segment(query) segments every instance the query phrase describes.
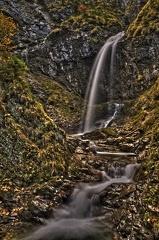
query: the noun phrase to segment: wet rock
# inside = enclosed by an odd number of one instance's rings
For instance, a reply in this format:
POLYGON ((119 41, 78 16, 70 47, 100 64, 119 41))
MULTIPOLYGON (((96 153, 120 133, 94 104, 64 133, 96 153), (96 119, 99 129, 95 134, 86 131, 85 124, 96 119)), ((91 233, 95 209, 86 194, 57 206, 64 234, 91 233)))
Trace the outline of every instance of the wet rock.
POLYGON ((33 219, 33 215, 32 214, 28 209, 24 209, 24 210, 21 214, 22 218, 28 221, 31 221, 33 219))
POLYGON ((47 185, 45 185, 45 186, 39 189, 35 189, 35 193, 36 195, 40 195, 44 197, 46 199, 52 199, 53 195, 55 191, 55 187, 47 185))
POLYGON ((51 216, 52 214, 52 209, 50 209, 49 202, 47 202, 41 199, 38 199, 30 201, 30 203, 28 205, 28 210, 30 211, 24 213, 29 217, 31 217, 31 215, 34 217, 38 217, 47 218, 51 216))
POLYGON ((156 57, 158 58, 156 50, 156 42, 158 41, 158 37, 156 33, 154 31, 153 35, 147 35, 142 38, 143 37, 136 37, 135 41, 134 42, 128 41, 123 40, 124 48, 128 49, 123 51, 121 50, 123 49, 120 50, 121 56, 122 61, 120 66, 119 67, 120 71, 117 70, 118 73, 124 80, 120 86, 115 85, 118 89, 118 93, 119 91, 119 87, 121 91, 120 94, 121 94, 123 98, 131 99, 137 96, 145 90, 156 81, 156 79, 153 75, 154 69, 154 65, 156 70, 158 69, 158 68, 155 61, 156 57), (133 52, 133 54, 128 54, 131 52, 133 52), (143 62, 143 59, 147 60, 143 62), (129 53, 127 51, 129 48, 129 53), (122 72, 121 70, 122 67, 122 72), (129 76, 131 75, 132 77, 129 76))

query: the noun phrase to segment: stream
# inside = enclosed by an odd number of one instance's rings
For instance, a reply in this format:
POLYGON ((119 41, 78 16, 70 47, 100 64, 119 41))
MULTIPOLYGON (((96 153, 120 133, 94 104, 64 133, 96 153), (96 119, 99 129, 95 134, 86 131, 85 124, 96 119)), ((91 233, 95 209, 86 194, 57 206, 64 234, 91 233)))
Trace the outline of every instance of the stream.
POLYGON ((112 224, 107 214, 101 215, 99 209, 102 208, 100 201, 100 194, 112 185, 112 187, 121 184, 132 184, 134 181, 134 177, 141 165, 137 163, 131 163, 124 166, 119 164, 113 163, 114 159, 117 159, 121 157, 125 158, 130 158, 136 155, 132 153, 114 152, 96 151, 96 157, 103 158, 103 159, 107 157, 112 159, 112 165, 107 167, 107 171, 103 171, 99 170, 98 173, 101 177, 101 181, 94 183, 80 183, 73 191, 69 199, 68 203, 55 210, 54 217, 48 220, 46 220, 44 225, 40 227, 35 230, 29 235, 22 240, 89 240, 111 240, 116 239, 117 234, 112 228, 112 224))
MULTIPOLYGON (((29 236, 25 237, 24 240, 112 240, 116 238, 116 233, 112 229, 112 224, 110 220, 106 219, 107 214, 101 215, 96 213, 96 209, 97 205, 100 206, 100 194, 112 185, 113 186, 121 184, 132 184, 136 173, 140 167, 140 164, 133 162, 120 166, 120 161, 119 164, 113 164, 106 169, 101 171, 97 169, 96 170, 101 177, 101 181, 97 183, 80 184, 80 186, 75 188, 70 198, 69 203, 56 210, 52 219, 46 220, 45 224, 36 230, 29 236)), ((114 69, 116 65, 116 50, 118 42, 123 37, 124 33, 123 31, 115 36, 109 38, 99 52, 95 60, 91 73, 86 94, 86 98, 88 102, 88 106, 84 106, 84 122, 82 127, 83 133, 91 132, 94 122, 94 114, 93 106, 98 99, 98 87, 102 71, 108 66, 108 70, 110 90, 109 99, 112 103, 113 99, 114 73, 114 69)), ((114 158, 125 157, 134 157, 136 154, 130 153, 95 151, 95 154, 105 162, 105 156, 113 161, 114 158)), ((116 117, 120 104, 115 103, 115 108, 113 113, 104 123, 104 127, 107 127, 116 117)), ((77 137, 81 137, 80 133, 77 137)))

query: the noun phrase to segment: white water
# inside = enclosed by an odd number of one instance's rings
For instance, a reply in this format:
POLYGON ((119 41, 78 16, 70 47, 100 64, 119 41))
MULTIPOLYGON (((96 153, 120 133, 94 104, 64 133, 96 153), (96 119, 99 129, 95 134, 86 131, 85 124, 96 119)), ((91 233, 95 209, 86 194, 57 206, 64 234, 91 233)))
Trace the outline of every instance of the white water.
POLYGON ((115 105, 114 103, 115 107, 113 115, 112 115, 106 120, 101 124, 100 128, 106 128, 117 116, 119 112, 123 105, 124 104, 119 104, 115 103, 115 105))
POLYGON ((107 158, 108 156, 112 157, 127 156, 136 156, 136 154, 135 153, 125 152, 105 152, 101 151, 103 152, 97 151, 96 150, 96 154, 101 155, 105 155, 107 158))
POLYGON ((94 205, 98 198, 96 196, 104 190, 109 186, 113 184, 129 184, 133 182, 133 178, 140 165, 136 163, 137 164, 130 164, 125 167, 115 167, 113 166, 109 168, 107 173, 105 172, 100 172, 103 176, 103 181, 100 183, 92 185, 88 184, 84 184, 79 188, 74 190, 71 199, 70 204, 65 206, 61 209, 57 209, 55 213, 54 218, 46 222, 46 224, 35 231, 29 236, 23 239, 26 240, 100 240, 114 240, 114 234, 112 230, 110 225, 104 221, 104 217, 93 217, 93 209, 94 205))
POLYGON ((123 37, 124 33, 125 32, 120 32, 122 33, 119 33, 115 36, 109 38, 99 52, 96 58, 90 75, 89 82, 87 88, 86 95, 85 100, 86 98, 86 104, 83 111, 84 125, 82 132, 87 132, 91 131, 92 126, 94 118, 94 110, 93 105, 96 103, 97 99, 97 91, 100 78, 102 72, 104 67, 105 62, 109 59, 110 68, 109 70, 110 80, 109 78, 110 84, 110 102, 113 98, 113 93, 114 73, 115 57, 117 44, 119 40, 123 37))

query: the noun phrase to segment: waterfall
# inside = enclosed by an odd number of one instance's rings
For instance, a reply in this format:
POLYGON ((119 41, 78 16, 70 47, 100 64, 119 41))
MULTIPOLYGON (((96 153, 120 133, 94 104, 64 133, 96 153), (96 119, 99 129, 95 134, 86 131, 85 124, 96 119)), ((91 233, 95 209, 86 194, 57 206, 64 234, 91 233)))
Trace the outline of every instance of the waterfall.
MULTIPOLYGON (((91 71, 89 80, 86 93, 85 100, 86 104, 85 104, 83 112, 83 116, 84 122, 82 128, 82 132, 87 132, 91 131, 94 121, 94 115, 95 115, 93 106, 96 104, 98 98, 97 93, 98 95, 98 86, 104 70, 107 69, 109 77, 109 81, 110 91, 109 101, 112 101, 114 92, 113 93, 114 81, 114 70, 116 63, 115 64, 116 54, 116 50, 118 41, 123 37, 124 33, 125 32, 121 32, 114 36, 110 37, 103 46, 100 50, 96 58, 91 71)), ((113 114, 114 116, 117 114, 113 114)))
POLYGON ((104 127, 105 128, 115 119, 118 114, 120 110, 123 105, 124 104, 120 104, 116 103, 114 104, 115 106, 114 113, 105 121, 100 125, 100 128, 104 127))
POLYGON ((107 172, 102 171, 101 174, 103 177, 103 181, 100 183, 92 185, 90 184, 81 184, 81 186, 73 191, 69 205, 65 206, 61 209, 57 209, 54 215, 54 218, 47 220, 45 225, 36 230, 29 236, 22 239, 25 240, 89 240, 114 240, 114 233, 111 228, 110 224, 106 223, 105 218, 103 217, 97 217, 93 215, 93 210, 98 200, 98 195, 104 190, 108 187, 113 184, 122 184, 120 183, 128 184, 133 182, 134 175, 141 165, 136 163, 134 164, 130 164, 124 167, 114 166, 110 167, 107 172))

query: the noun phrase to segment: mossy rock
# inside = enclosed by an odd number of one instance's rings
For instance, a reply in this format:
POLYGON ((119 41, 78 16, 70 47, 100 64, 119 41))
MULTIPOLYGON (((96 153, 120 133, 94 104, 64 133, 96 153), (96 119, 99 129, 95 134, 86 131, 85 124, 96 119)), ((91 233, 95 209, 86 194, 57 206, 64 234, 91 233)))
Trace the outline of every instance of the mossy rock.
POLYGON ((159 178, 159 149, 158 151, 159 145, 159 107, 158 109, 159 103, 158 97, 159 87, 159 77, 155 83, 136 100, 134 105, 131 109, 132 113, 127 120, 134 130, 138 129, 142 130, 142 135, 140 135, 139 141, 143 141, 145 138, 149 138, 148 144, 146 146, 146 150, 147 154, 142 160, 142 164, 144 172, 147 185, 147 189, 145 189, 145 193, 143 199, 144 203, 149 206, 147 211, 145 214, 145 222, 149 223, 153 229, 153 224, 152 219, 158 219, 157 213, 152 209, 159 208, 159 184, 158 186, 159 178))
MULTIPOLYGON (((83 105, 83 99, 78 96, 75 92, 67 90, 64 86, 52 79, 48 77, 41 75, 32 75, 31 79, 29 80, 30 84, 31 91, 32 91, 40 103, 41 102, 43 105, 44 109, 49 116, 53 119, 57 126, 58 126, 65 130, 66 132, 75 131, 77 130, 82 112, 81 106, 83 105)), ((30 74, 29 77, 30 79, 30 74)))
MULTIPOLYGON (((52 118, 47 114, 42 105, 30 90, 29 85, 26 79, 25 74, 22 70, 16 74, 16 69, 12 63, 15 74, 8 79, 10 81, 4 82, 6 80, 1 77, 0 83, 1 87, 0 110, 0 130, 1 138, 0 142, 1 150, 0 154, 2 161, 1 167, 3 174, 1 177, 1 182, 4 183, 9 179, 19 185, 27 185, 46 181, 54 176, 62 173, 67 175, 68 171, 68 167, 71 156, 67 146, 67 142, 65 132, 61 129, 59 129, 52 118)), ((21 64, 21 62, 16 61, 17 64, 21 64)), ((6 71, 8 69, 6 64, 6 71)))
POLYGON ((91 140, 93 140, 106 139, 108 137, 117 136, 116 131, 115 132, 114 128, 110 127, 105 128, 97 129, 91 132, 85 133, 82 138, 87 139, 87 138, 91 140))
POLYGON ((50 12, 54 17, 56 21, 57 21, 61 28, 66 28, 72 31, 76 31, 78 28, 81 31, 85 29, 95 32, 94 31, 93 29, 98 28, 104 29, 106 25, 109 28, 113 26, 117 27, 117 26, 121 29, 123 28, 124 24, 124 13, 113 5, 113 4, 103 1, 98 1, 92 0, 91 2, 83 1, 72 1, 69 0, 65 1, 60 1, 53 3, 49 3, 48 6, 50 12))
POLYGON ((143 8, 139 13, 136 18, 130 25, 126 33, 128 37, 132 37, 134 38, 141 35, 144 36, 150 33, 150 32, 154 32, 158 33, 159 31, 159 18, 158 14, 159 10, 159 1, 157 0, 148 0, 148 1, 143 8))

